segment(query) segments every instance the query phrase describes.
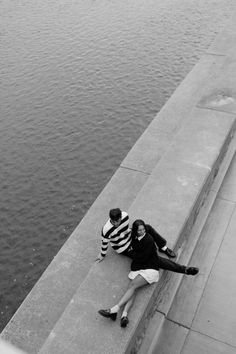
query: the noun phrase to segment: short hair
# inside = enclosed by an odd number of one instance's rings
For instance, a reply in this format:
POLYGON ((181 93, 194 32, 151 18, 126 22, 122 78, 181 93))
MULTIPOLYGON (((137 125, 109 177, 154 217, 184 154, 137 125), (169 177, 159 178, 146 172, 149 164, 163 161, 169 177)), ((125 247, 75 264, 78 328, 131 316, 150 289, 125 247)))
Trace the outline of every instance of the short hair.
POLYGON ((121 219, 122 215, 122 213, 120 209, 118 208, 113 208, 115 209, 111 209, 109 213, 109 216, 111 220, 116 221, 120 219, 121 219))

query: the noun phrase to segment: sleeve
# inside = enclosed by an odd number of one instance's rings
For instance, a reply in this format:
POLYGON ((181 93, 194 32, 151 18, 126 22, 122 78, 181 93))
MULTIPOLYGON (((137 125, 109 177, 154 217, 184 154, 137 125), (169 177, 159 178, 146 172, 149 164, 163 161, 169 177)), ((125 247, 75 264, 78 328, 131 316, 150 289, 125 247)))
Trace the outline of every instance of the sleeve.
POLYGON ((147 233, 149 233, 152 237, 155 243, 158 248, 161 248, 165 246, 167 242, 166 241, 151 225, 146 224, 146 229, 147 233))
POLYGON ((101 235, 102 239, 101 248, 101 256, 104 257, 106 256, 107 251, 109 243, 109 238, 104 235, 104 230, 102 229, 101 235))

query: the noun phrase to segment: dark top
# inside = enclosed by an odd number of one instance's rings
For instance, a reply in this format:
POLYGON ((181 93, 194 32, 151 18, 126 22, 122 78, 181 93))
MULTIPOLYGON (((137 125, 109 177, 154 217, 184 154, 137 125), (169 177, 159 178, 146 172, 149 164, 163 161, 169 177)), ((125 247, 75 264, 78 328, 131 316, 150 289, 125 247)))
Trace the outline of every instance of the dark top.
POLYGON ((132 271, 136 271, 142 269, 152 269, 159 270, 158 263, 158 257, 157 252, 156 245, 152 236, 147 232, 146 232, 145 236, 139 241, 136 237, 136 239, 132 241, 132 246, 133 250, 132 257, 133 259, 131 265, 131 269, 132 271))

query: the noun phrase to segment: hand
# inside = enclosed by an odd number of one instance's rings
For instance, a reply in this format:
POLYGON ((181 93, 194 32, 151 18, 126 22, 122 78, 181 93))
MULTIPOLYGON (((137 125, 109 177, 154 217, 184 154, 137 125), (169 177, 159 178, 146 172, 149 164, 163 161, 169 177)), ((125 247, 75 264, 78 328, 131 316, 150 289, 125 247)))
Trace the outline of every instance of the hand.
POLYGON ((103 255, 99 254, 95 260, 95 262, 99 262, 98 263, 102 261, 104 260, 102 259, 106 258, 101 256, 103 255))

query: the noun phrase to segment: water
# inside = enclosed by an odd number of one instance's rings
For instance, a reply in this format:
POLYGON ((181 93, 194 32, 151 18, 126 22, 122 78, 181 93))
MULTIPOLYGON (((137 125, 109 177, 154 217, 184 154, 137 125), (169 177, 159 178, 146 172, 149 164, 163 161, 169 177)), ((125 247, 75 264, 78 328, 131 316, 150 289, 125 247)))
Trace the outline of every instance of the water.
POLYGON ((98 1, 68 0, 6 0, 0 2, 0 101, 0 184, 1 188, 0 211, 1 237, 0 260, 0 313, 1 317, 0 328, 2 329, 98 195, 136 140, 199 58, 225 24, 235 6, 233 0, 102 0, 98 1))

